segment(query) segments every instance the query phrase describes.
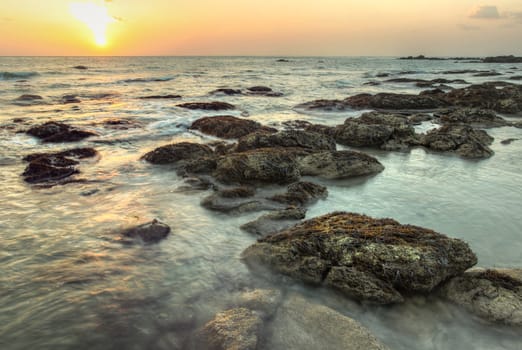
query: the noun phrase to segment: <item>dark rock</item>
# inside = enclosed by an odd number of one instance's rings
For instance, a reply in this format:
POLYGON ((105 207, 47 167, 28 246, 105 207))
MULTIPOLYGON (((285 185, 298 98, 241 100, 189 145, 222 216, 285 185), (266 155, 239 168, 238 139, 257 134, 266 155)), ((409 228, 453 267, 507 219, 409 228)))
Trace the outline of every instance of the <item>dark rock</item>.
POLYGON ((306 213, 306 209, 300 208, 289 208, 281 210, 275 211, 263 215, 255 220, 247 223, 240 226, 241 229, 252 234, 264 236, 293 226, 296 222, 305 218, 306 213))
POLYGON ((340 179, 359 176, 372 175, 380 172, 385 169, 380 162, 375 158, 363 153, 359 152, 345 150, 343 151, 328 151, 310 152, 306 155, 302 155, 297 159, 299 172, 303 176, 316 176, 328 179, 340 179))
POLYGON ((266 340, 266 349, 334 350, 344 349, 371 350, 389 350, 371 332, 356 321, 326 306, 317 304, 295 293, 290 293, 283 302, 273 317, 272 321, 267 326, 267 333, 271 335, 266 340))
POLYGON ((365 83, 362 85, 369 86, 377 86, 381 85, 381 82, 373 81, 369 81, 365 83))
POLYGON ((235 109, 235 106, 231 104, 224 102, 215 101, 213 102, 199 102, 187 103, 179 104, 178 107, 194 110, 198 109, 203 110, 212 110, 216 111, 221 110, 230 110, 235 109))
POLYGON ((522 75, 518 75, 520 76, 512 76, 508 79, 513 80, 522 80, 522 75))
POLYGON ((288 130, 303 130, 312 125, 310 122, 303 120, 299 120, 291 119, 293 120, 288 120, 281 123, 287 131, 288 130))
POLYGON ((287 130, 271 134, 258 132, 250 134, 240 138, 237 145, 237 151, 244 151, 258 148, 277 147, 297 147, 318 150, 336 150, 335 140, 327 135, 308 131, 296 130, 287 130))
POLYGON ((258 198, 238 197, 225 197, 221 192, 216 192, 203 199, 200 204, 203 207, 209 210, 229 214, 239 214, 263 210, 271 210, 275 209, 275 206, 269 205, 264 201, 258 198))
POLYGON ((81 103, 81 101, 78 97, 77 95, 64 95, 63 97, 62 95, 61 102, 63 104, 80 103, 81 103))
POLYGON ((181 95, 173 94, 168 94, 166 95, 156 95, 144 96, 138 98, 140 99, 179 99, 183 97, 181 95))
POLYGON ((234 95, 238 95, 242 94, 241 90, 237 89, 225 88, 220 88, 211 92, 210 94, 215 94, 234 95))
POLYGON ((86 70, 89 68, 83 65, 78 65, 73 67, 75 69, 82 70, 86 70))
POLYGON ((449 124, 434 130, 429 131, 427 134, 421 137, 421 144, 432 150, 442 152, 454 152, 460 156, 466 158, 486 158, 493 155, 493 151, 488 147, 493 141, 492 137, 482 130, 477 130, 468 125, 459 125, 449 124))
POLYGON ((484 64, 485 63, 522 63, 522 57, 517 57, 513 55, 507 55, 505 56, 501 56, 487 57, 483 59, 484 64))
POLYGON ((97 152, 91 148, 78 148, 55 153, 37 153, 28 155, 23 158, 24 161, 30 162, 22 175, 25 181, 32 184, 41 183, 46 183, 52 186, 58 184, 62 180, 80 172, 73 166, 79 164, 78 159, 82 159, 96 156, 97 152))
POLYGON ((196 174, 209 174, 213 172, 216 168, 217 164, 216 160, 214 156, 204 156, 202 157, 198 157, 194 159, 184 159, 178 162, 176 170, 179 176, 187 177, 196 174))
POLYGON ((247 88, 248 91, 255 92, 260 92, 264 93, 267 92, 271 92, 272 90, 271 88, 263 86, 253 86, 255 87, 251 87, 247 88))
POLYGON ((508 139, 502 140, 500 143, 504 145, 508 145, 515 141, 519 140, 515 138, 510 138, 508 139))
POLYGON ((281 203, 294 206, 304 206, 313 203, 318 200, 326 198, 328 194, 327 188, 326 187, 309 182, 300 181, 289 185, 285 193, 276 195, 269 198, 271 200, 281 203))
POLYGON ((378 77, 388 77, 391 75, 388 73, 379 73, 375 76, 378 77))
POLYGON ((205 145, 187 142, 178 143, 162 146, 153 150, 153 151, 147 153, 141 158, 153 164, 166 164, 175 163, 182 160, 195 159, 212 156, 213 152, 211 148, 205 145))
POLYGON ((25 101, 42 100, 43 98, 43 97, 39 95, 29 94, 24 94, 15 99, 15 101, 25 101))
POLYGON ((204 117, 193 122, 189 129, 197 130, 205 134, 227 139, 239 138, 254 132, 262 132, 266 133, 275 132, 278 130, 264 126, 257 122, 251 120, 243 119, 232 116, 215 116, 213 117, 204 117))
POLYGON ((513 326, 522 326, 522 269, 473 269, 461 275, 453 278, 443 285, 441 289, 441 294, 449 300, 490 321, 497 322, 513 326))
POLYGON ((492 71, 488 71, 486 72, 482 72, 474 74, 473 76, 477 77, 481 77, 498 76, 503 75, 503 74, 498 72, 492 71))
POLYGON ((286 183, 293 182, 299 179, 300 175, 297 165, 297 155, 306 152, 302 150, 279 148, 262 148, 239 153, 232 153, 218 158, 217 163, 217 167, 214 176, 220 181, 227 183, 253 183, 257 182, 274 183, 286 183))
POLYGON ((290 60, 286 59, 277 59, 276 62, 290 62, 290 60))
POLYGON ((475 108, 458 108, 460 109, 451 110, 435 114, 441 124, 466 124, 471 126, 488 128, 506 126, 511 124, 491 110, 475 108))
POLYGON ((510 113, 514 114, 522 111, 522 86, 508 83, 486 83, 478 85, 472 85, 466 88, 453 90, 443 95, 443 99, 452 105, 465 107, 469 107, 489 109, 502 113, 510 113))
POLYGON ((163 239, 167 237, 171 230, 169 226, 154 219, 153 221, 134 227, 124 230, 121 234, 126 237, 133 238, 140 238, 143 242, 148 243, 156 243, 163 239))
POLYGON ((199 344, 195 347, 199 349, 218 350, 253 350, 257 349, 261 330, 262 330, 263 322, 259 315, 255 312, 245 308, 235 308, 217 314, 214 318, 206 324, 196 337, 199 344))
POLYGON ((130 119, 111 118, 102 121, 101 124, 106 128, 114 129, 119 130, 126 130, 139 127, 141 125, 138 121, 130 119))
POLYGON ((380 93, 375 95, 365 94, 361 94, 349 97, 342 101, 344 105, 357 109, 368 108, 399 110, 434 109, 447 105, 447 103, 438 98, 432 96, 404 94, 386 93, 380 93))
POLYGON ((271 97, 279 97, 283 95, 283 94, 278 92, 274 92, 271 88, 263 86, 255 86, 247 88, 248 94, 253 95, 259 95, 271 97))
POLYGON ((308 283, 328 285, 356 299, 381 304, 397 303, 403 300, 402 293, 428 293, 441 283, 449 278, 460 274, 477 262, 477 258, 467 244, 457 239, 452 239, 428 229, 410 225, 402 225, 391 219, 375 219, 364 215, 349 213, 337 212, 309 220, 284 231, 259 239, 257 243, 246 249, 241 256, 244 262, 254 270, 259 264, 268 266, 277 271, 308 283))
POLYGON ((309 102, 303 103, 296 106, 296 108, 301 108, 309 110, 314 110, 318 109, 324 111, 332 111, 336 112, 339 111, 343 111, 349 107, 343 101, 339 100, 333 100, 319 99, 321 100, 316 100, 309 102))
POLYGON ((452 74, 461 74, 480 73, 484 73, 489 71, 481 70, 470 69, 466 69, 464 70, 450 70, 441 72, 441 74, 447 74, 445 75, 452 74))
POLYGON ((55 122, 50 121, 40 125, 33 127, 26 131, 26 133, 32 136, 42 139, 43 142, 72 142, 79 141, 88 137, 95 135, 97 135, 93 133, 88 131, 79 130, 72 127, 68 125, 63 123, 55 122))

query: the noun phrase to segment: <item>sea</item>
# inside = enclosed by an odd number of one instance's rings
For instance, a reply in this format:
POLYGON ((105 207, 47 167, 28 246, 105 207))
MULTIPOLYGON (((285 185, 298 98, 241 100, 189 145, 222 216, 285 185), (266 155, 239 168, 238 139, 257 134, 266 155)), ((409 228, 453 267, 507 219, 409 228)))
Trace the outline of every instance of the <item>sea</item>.
MULTIPOLYGON (((54 349, 183 349, 179 339, 189 336, 217 313, 230 308, 241 291, 257 288, 270 288, 298 292, 360 322, 391 349, 522 349, 521 331, 488 323, 437 297, 414 296, 401 305, 382 307, 359 304, 331 290, 308 286, 296 281, 265 278, 252 274, 240 260, 240 253, 259 238, 239 229, 241 225, 258 217, 262 212, 234 215, 212 212, 199 205, 211 190, 188 190, 185 181, 170 167, 152 166, 139 158, 158 146, 181 141, 208 143, 218 139, 187 129, 200 117, 225 114, 253 120, 283 130, 289 121, 299 120, 335 126, 366 111, 310 112, 295 106, 316 99, 340 99, 363 92, 419 93, 422 89, 411 83, 391 83, 384 80, 402 77, 420 79, 465 79, 469 84, 494 80, 517 82, 508 78, 522 74, 522 64, 488 64, 449 60, 400 60, 395 57, 287 57, 281 61, 281 57, 0 57, 0 350, 54 349), (80 146, 93 147, 100 153, 96 159, 82 162, 80 176, 90 181, 46 188, 31 186, 20 177, 26 165, 21 158, 30 153, 56 151, 80 146), (62 121, 98 135, 73 144, 45 144, 20 131, 47 121, 62 121), (122 244, 117 233, 123 229, 156 218, 173 229, 168 238, 157 244, 122 244), (218 88, 245 89, 252 86, 266 86, 283 95, 279 97, 210 94, 218 88), (221 101, 236 105, 237 110, 222 112, 188 110, 176 106, 183 102, 202 102, 221 101), (473 73, 441 74, 450 70, 492 70, 502 74, 494 77, 477 77, 473 73), (107 127, 104 121, 112 119, 131 120, 135 125, 129 128, 107 127), (27 93, 43 97, 30 103, 17 103, 16 98, 27 93), (179 94, 181 99, 139 99, 145 96, 179 94), (76 103, 63 104, 66 95, 75 95, 76 103)), ((385 170, 375 176, 343 180, 313 180, 328 187, 329 196, 308 208, 307 219, 338 210, 397 219, 400 223, 422 226, 466 241, 478 256, 478 267, 522 268, 522 129, 503 127, 486 130, 494 138, 492 158, 470 161, 450 154, 437 154, 418 147, 406 153, 363 149, 383 163, 385 170), (509 144, 500 143, 509 138, 517 139, 509 144)), ((421 132, 438 126, 429 121, 417 126, 421 132)), ((502 115, 506 119, 520 121, 522 116, 502 115)))

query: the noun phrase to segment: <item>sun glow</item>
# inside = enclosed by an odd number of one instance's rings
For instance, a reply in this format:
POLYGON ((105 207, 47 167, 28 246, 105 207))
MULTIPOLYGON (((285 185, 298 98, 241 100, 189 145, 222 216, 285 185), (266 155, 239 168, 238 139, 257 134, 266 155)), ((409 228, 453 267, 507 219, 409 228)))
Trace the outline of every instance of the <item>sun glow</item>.
POLYGON ((107 40, 106 33, 108 24, 115 22, 114 18, 108 14, 106 6, 88 2, 90 3, 70 3, 70 11, 73 16, 87 25, 94 35, 94 41, 96 45, 102 47, 107 45, 107 40))

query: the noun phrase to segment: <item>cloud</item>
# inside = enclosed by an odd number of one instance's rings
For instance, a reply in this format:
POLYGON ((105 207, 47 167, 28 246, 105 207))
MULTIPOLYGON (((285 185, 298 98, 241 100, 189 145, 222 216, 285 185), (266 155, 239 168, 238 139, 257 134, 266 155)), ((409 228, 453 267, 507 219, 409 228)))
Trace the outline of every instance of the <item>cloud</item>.
POLYGON ((499 12, 496 6, 484 5, 480 6, 478 6, 471 10, 469 14, 469 18, 478 19, 500 19, 501 17, 499 12))
POLYGON ((474 31, 482 29, 478 26, 463 24, 459 24, 457 25, 461 30, 468 31, 474 31))

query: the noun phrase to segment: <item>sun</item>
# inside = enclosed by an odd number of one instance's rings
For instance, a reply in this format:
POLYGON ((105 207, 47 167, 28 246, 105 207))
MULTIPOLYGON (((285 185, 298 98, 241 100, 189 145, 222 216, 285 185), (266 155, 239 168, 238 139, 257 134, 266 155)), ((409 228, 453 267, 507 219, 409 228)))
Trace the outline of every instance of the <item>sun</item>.
POLYGON ((90 2, 85 2, 81 3, 70 3, 70 11, 73 16, 87 25, 94 35, 94 41, 96 45, 102 47, 107 45, 107 41, 106 32, 108 24, 115 22, 114 18, 108 14, 108 10, 105 6, 90 2))

